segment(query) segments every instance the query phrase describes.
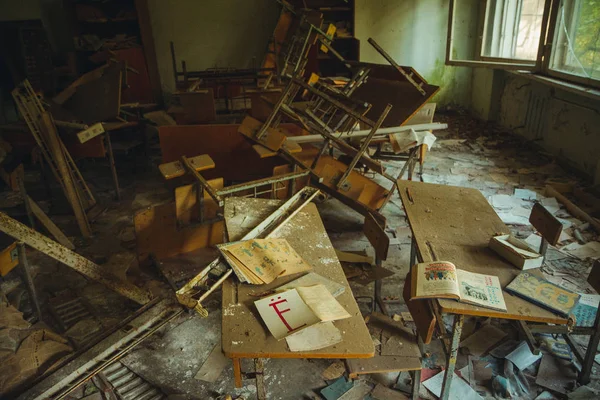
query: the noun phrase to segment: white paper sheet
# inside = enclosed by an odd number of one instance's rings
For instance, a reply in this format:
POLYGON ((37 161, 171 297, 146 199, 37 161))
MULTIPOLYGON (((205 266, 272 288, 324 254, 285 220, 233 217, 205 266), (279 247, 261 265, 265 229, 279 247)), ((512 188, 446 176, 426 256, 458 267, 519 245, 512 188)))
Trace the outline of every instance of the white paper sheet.
POLYGON ((315 324, 321 321, 306 304, 299 295, 296 289, 292 289, 285 292, 279 293, 254 302, 258 311, 272 335, 279 340, 283 339, 291 333, 315 324))
MULTIPOLYGON (((455 374, 451 383, 449 400, 482 400, 483 398, 460 377, 455 374)), ((435 395, 440 398, 445 371, 441 371, 441 372, 429 379, 423 382, 423 385, 435 395)))
POLYGON ((542 353, 535 355, 531 352, 528 345, 526 341, 522 341, 519 346, 506 356, 505 358, 511 361, 518 369, 522 371, 541 358, 543 355, 542 353))
POLYGON ((514 191, 514 196, 520 199, 527 200, 536 200, 537 196, 537 192, 527 189, 522 189, 516 188, 514 191))
POLYGON ((575 242, 563 247, 561 250, 565 251, 569 254, 575 257, 582 259, 589 258, 596 259, 600 258, 600 242, 596 242, 594 241, 581 245, 575 242))

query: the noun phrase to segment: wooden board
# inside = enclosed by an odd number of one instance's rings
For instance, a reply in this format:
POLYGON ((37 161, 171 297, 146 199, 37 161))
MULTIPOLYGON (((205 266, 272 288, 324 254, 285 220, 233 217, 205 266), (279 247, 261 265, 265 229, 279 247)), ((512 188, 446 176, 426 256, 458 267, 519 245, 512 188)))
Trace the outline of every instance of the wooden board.
POLYGON ((253 90, 251 89, 246 91, 246 94, 250 96, 251 104, 250 116, 259 120, 265 120, 270 115, 272 111, 272 106, 268 103, 275 104, 281 95, 282 91, 281 89, 259 90, 253 90), (262 98, 266 98, 267 102, 262 98))
MULTIPOLYGON (((186 174, 186 170, 180 161, 169 162, 171 163, 160 164, 159 169, 164 178, 167 180, 182 176, 186 174)), ((207 170, 215 168, 215 164, 211 157, 207 154, 204 154, 188 158, 189 162, 194 168, 198 172, 207 170)))
POLYGON ((385 356, 374 356, 373 358, 363 359, 347 359, 346 363, 350 379, 354 379, 361 375, 368 374, 394 372, 421 370, 422 368, 421 361, 418 357, 405 358, 407 357, 385 356))
POLYGON ((179 97, 183 110, 183 114, 175 116, 178 124, 187 124, 191 125, 196 124, 210 123, 216 121, 216 111, 212 87, 198 92, 185 92, 173 94, 179 97))
MULTIPOLYGON (((259 144, 256 144, 252 146, 261 159, 275 156, 279 153, 277 151, 273 151, 259 144)), ((286 141, 283 146, 287 151, 293 154, 298 153, 302 151, 302 147, 298 144, 294 142, 290 141, 286 141)))
MULTIPOLYGON (((197 221, 199 217, 197 203, 198 205, 197 187, 196 183, 175 188, 175 198, 176 216, 178 223, 182 226, 190 225, 193 221, 197 221)), ((204 218, 207 219, 215 218, 218 210, 220 209, 214 201, 209 201, 212 199, 206 190, 204 193, 204 218)), ((216 189, 222 189, 224 185, 222 177, 217 179, 209 180, 207 184, 216 189)))
MULTIPOLYGON (((297 277, 291 276, 278 279, 269 285, 256 286, 236 283, 233 279, 228 279, 223 285, 222 300, 223 307, 222 318, 222 342, 224 353, 231 358, 366 358, 374 356, 374 345, 330 241, 315 205, 309 203, 275 236, 287 239, 290 244, 307 263, 313 267, 313 272, 345 286, 345 292, 336 298, 352 317, 333 323, 342 332, 343 342, 319 350, 306 352, 289 352, 285 340, 278 341, 272 336, 264 325, 254 306, 256 295, 289 282, 297 277)), ((276 209, 281 202, 277 201, 258 199, 228 198, 225 207, 225 213, 230 240, 236 240, 253 227, 248 218, 257 223, 276 209)))
POLYGON ((176 121, 169 115, 163 110, 158 110, 143 114, 143 118, 150 120, 158 126, 166 126, 177 125, 176 121))
MULTIPOLYGON (((480 191, 475 189, 398 180, 396 184, 416 242, 418 254, 424 262, 437 260, 452 261, 458 268, 473 272, 497 276, 504 289, 521 271, 500 257, 488 248, 489 239, 494 235, 511 233, 509 229, 500 219, 480 191), (406 193, 409 189, 412 202, 406 193)), ((438 300, 442 312, 469 315, 559 324, 567 324, 566 319, 522 299, 503 291, 508 311, 504 313, 451 300, 438 300)))
POLYGON ((555 217, 543 206, 539 203, 535 203, 532 210, 529 220, 530 222, 536 229, 548 242, 550 244, 554 246, 558 243, 563 227, 562 223, 555 217))
POLYGON ((13 240, 6 235, 2 234, 2 242, 6 241, 4 239, 8 240, 9 245, 5 247, 4 242, 2 248, 0 251, 0 276, 4 276, 7 274, 19 264, 19 261, 17 253, 17 242, 13 240))
MULTIPOLYGON (((350 191, 344 191, 340 190, 339 192, 352 199, 374 210, 378 210, 382 205, 386 197, 389 192, 383 187, 365 176, 353 170, 346 181, 350 183, 350 191)), ((335 185, 340 177, 347 168, 347 165, 328 155, 322 155, 314 170, 317 175, 324 178, 322 183, 332 189, 338 191, 335 185)), ((313 160, 319 150, 307 145, 302 152, 297 154, 296 158, 309 166, 312 165, 313 160)))
POLYGON ((136 234, 138 261, 140 265, 148 263, 150 254, 154 254, 157 260, 160 260, 218 244, 223 243, 224 225, 223 221, 212 224, 194 227, 178 228, 177 223, 175 201, 153 206, 134 214, 134 226, 136 234))
POLYGON ((76 87, 74 94, 66 101, 61 105, 68 111, 77 117, 77 119, 87 124, 111 120, 115 119, 119 114, 120 109, 121 89, 122 63, 115 63, 102 70, 102 75, 96 79, 93 79, 76 87))
POLYGON ((66 236, 42 210, 39 205, 32 200, 31 197, 27 196, 29 203, 32 212, 38 220, 55 239, 58 242, 67 248, 71 250, 75 249, 75 246, 73 244, 66 236))
POLYGON ((215 162, 216 168, 206 172, 202 175, 208 179, 221 177, 228 181, 235 181, 240 182, 258 179, 271 176, 274 166, 286 164, 280 157, 261 159, 252 148, 252 143, 242 135, 237 132, 239 125, 235 124, 224 124, 222 125, 165 126, 158 127, 163 163, 179 160, 182 155, 192 157, 201 154, 208 154, 215 162))
POLYGON ((249 116, 246 116, 239 127, 238 132, 261 143, 263 145, 269 149, 275 151, 279 150, 283 145, 287 137, 281 129, 273 128, 267 128, 266 132, 261 139, 255 139, 256 135, 263 124, 263 123, 249 116))
POLYGON ((409 272, 405 279, 403 290, 403 299, 409 310, 411 316, 417 328, 417 332, 421 337, 424 344, 428 344, 431 342, 436 325, 437 319, 431 309, 428 300, 410 300, 411 296, 411 276, 409 272))
POLYGON ((371 213, 365 217, 363 228, 363 231, 371 244, 374 247, 376 255, 382 260, 386 260, 388 253, 390 239, 385 230, 385 226, 382 227, 378 222, 371 213))
POLYGON ((424 82, 423 88, 426 92, 425 96, 418 92, 411 83, 406 80, 394 67, 387 65, 360 63, 371 68, 367 82, 363 84, 353 93, 352 98, 372 104, 372 107, 365 116, 375 121, 389 103, 393 107, 381 127, 387 127, 403 125, 425 105, 439 90, 438 86, 428 84, 412 67, 402 67, 409 73, 413 73, 413 78, 420 82, 424 82))

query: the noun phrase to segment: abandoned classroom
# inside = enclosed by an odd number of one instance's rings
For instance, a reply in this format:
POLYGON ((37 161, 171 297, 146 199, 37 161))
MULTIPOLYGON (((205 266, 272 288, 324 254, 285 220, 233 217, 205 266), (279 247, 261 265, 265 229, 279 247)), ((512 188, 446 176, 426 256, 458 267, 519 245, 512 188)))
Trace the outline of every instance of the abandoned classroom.
POLYGON ((0 399, 138 400, 237 399, 250 400, 599 399, 600 391, 600 1, 591 0, 0 0, 0 399))

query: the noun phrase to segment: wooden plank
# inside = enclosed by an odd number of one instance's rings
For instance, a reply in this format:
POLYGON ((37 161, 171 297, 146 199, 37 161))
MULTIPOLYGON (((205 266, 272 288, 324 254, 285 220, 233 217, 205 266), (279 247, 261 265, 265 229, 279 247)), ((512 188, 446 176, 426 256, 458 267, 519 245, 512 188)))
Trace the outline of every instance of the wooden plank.
POLYGON ((80 143, 82 144, 100 135, 105 132, 103 125, 99 122, 77 133, 77 137, 78 137, 80 143))
POLYGON ((373 358, 365 359, 347 359, 346 363, 350 379, 355 379, 360 375, 379 373, 398 372, 420 370, 422 369, 421 360, 417 357, 412 357, 408 358, 404 357, 388 356, 374 356, 373 358))
POLYGON ((428 103, 424 105, 406 121, 405 125, 418 124, 428 124, 433 122, 433 120, 436 108, 436 103, 428 103))
POLYGON ((27 196, 32 212, 40 222, 53 237, 62 245, 71 250, 75 249, 74 245, 43 211, 38 204, 33 201, 29 196, 27 196))
POLYGON ((428 300, 410 300, 411 296, 411 274, 407 274, 403 288, 403 298, 415 323, 417 328, 417 332, 421 338, 424 344, 428 344, 431 342, 436 325, 437 320, 430 307, 428 300))
MULTIPOLYGON (((503 289, 521 272, 488 248, 489 239, 494 235, 511 233, 507 226, 503 223, 480 191, 468 188, 398 180, 397 185, 417 247, 417 251, 423 261, 447 260, 452 262, 461 269, 477 273, 497 276, 503 289)), ((566 319, 520 298, 503 291, 507 309, 506 313, 449 300, 437 299, 442 312, 496 318, 563 324, 568 323, 566 319)))
MULTIPOLYGON (((349 176, 348 181, 351 187, 349 191, 337 190, 336 186, 337 180, 347 168, 345 164, 328 155, 322 155, 313 171, 323 179, 323 184, 336 191, 354 200, 359 202, 372 210, 378 210, 383 204, 387 195, 389 192, 383 187, 365 176, 354 171, 349 176)), ((312 149, 307 149, 296 155, 297 159, 310 166, 319 149, 314 148, 312 149)))
MULTIPOLYGON (((208 154, 214 161, 216 165, 215 169, 206 172, 202 175, 208 179, 222 177, 227 181, 236 181, 241 182, 263 178, 272 175, 273 168, 279 165, 287 164, 282 158, 276 157, 261 159, 252 148, 252 143, 245 136, 238 133, 239 124, 224 124, 222 125, 165 126, 158 128, 163 162, 179 161, 182 155, 189 157, 197 156, 199 154, 208 154)), ((301 130, 291 123, 287 129, 301 130)))
MULTIPOLYGON (((171 163, 160 164, 159 169, 164 178, 168 180, 185 175, 186 170, 180 161, 169 162, 171 163)), ((188 159, 191 165, 193 165, 196 171, 198 172, 210 169, 215 168, 215 164, 211 157, 206 154, 202 154, 188 159)))
POLYGON ((562 223, 555 217, 544 207, 539 203, 535 203, 531 212, 529 220, 530 222, 536 229, 548 242, 550 244, 554 246, 558 243, 563 227, 562 223))
MULTIPOLYGON (((223 283, 222 343, 225 354, 231 358, 368 358, 374 355, 374 345, 324 227, 315 204, 308 204, 299 212, 275 236, 287 239, 289 243, 307 263, 313 267, 313 272, 345 286, 345 292, 336 298, 353 317, 334 322, 335 326, 340 330, 343 338, 342 342, 319 350, 303 352, 289 352, 285 340, 279 341, 268 332, 261 319, 256 317, 254 305, 256 295, 287 283, 297 277, 282 277, 267 285, 258 286, 236 284, 232 278, 223 283)), ((246 199, 233 197, 227 199, 225 206, 225 217, 227 221, 227 232, 237 234, 229 237, 233 240, 248 229, 240 224, 253 225, 250 221, 260 222, 264 217, 277 209, 281 201, 258 199, 246 199), (243 212, 244 218, 233 218, 243 212)))
POLYGON ((140 304, 145 304, 150 300, 150 296, 148 292, 129 283, 122 281, 98 265, 45 236, 11 218, 4 213, 0 212, 0 230, 19 241, 23 242, 27 245, 62 263, 89 278, 140 304))
MULTIPOLYGON (((273 151, 259 144, 256 144, 252 146, 261 159, 275 156, 279 153, 277 151, 273 151)), ((294 142, 286 141, 283 146, 288 152, 293 154, 298 153, 302 151, 302 147, 294 142)))
POLYGON ((148 264, 150 253, 160 260, 218 244, 223 242, 224 225, 222 221, 201 226, 180 228, 177 223, 175 201, 153 206, 134 214, 134 224, 136 235, 137 252, 140 265, 148 264))
MULTIPOLYGON (((175 188, 175 204, 177 221, 181 227, 189 225, 193 222, 198 220, 199 216, 198 211, 198 207, 197 184, 191 184, 175 188)), ((217 215, 217 211, 220 209, 214 201, 210 201, 212 198, 205 190, 204 195, 204 218, 207 219, 215 218, 217 215)), ((208 180, 209 185, 215 189, 222 189, 224 184, 223 178, 208 180)))
POLYGON ((64 108, 86 124, 92 124, 98 122, 112 120, 119 116, 120 109, 121 87, 121 82, 123 63, 116 63, 110 65, 102 70, 102 74, 98 77, 82 84, 77 87, 74 94, 66 101, 62 105, 64 108))
POLYGON ((4 276, 7 274, 19 264, 19 259, 17 253, 17 242, 15 241, 9 245, 0 250, 0 276, 4 276))
POLYGON ((282 130, 269 127, 266 131, 265 135, 259 140, 255 138, 256 135, 263 123, 249 116, 246 116, 239 127, 238 132, 250 138, 258 141, 269 149, 275 151, 279 150, 286 140, 287 137, 282 130))
POLYGON ((600 233, 600 221, 596 220, 573 203, 569 199, 563 195, 556 189, 550 185, 546 185, 546 197, 554 197, 561 203, 565 206, 565 207, 572 215, 589 223, 596 231, 600 233))
MULTIPOLYGON (((372 104, 372 108, 368 111, 367 116, 372 119, 376 119, 382 112, 385 108, 387 104, 392 104, 393 108, 382 125, 384 127, 390 127, 404 125, 408 119, 417 113, 421 107, 429 101, 438 91, 440 87, 433 85, 429 85, 426 81, 422 87, 426 90, 426 95, 422 95, 414 89, 411 83, 403 79, 392 66, 366 63, 360 64, 371 68, 368 80, 353 92, 352 98, 360 100, 372 104)), ((416 74, 415 70, 409 67, 403 67, 410 73, 416 74)))
POLYGON ((179 97, 183 110, 183 114, 178 122, 180 124, 195 124, 210 123, 216 121, 216 111, 214 97, 212 88, 208 88, 202 91, 174 93, 174 95, 179 97))
POLYGON ((387 258, 390 240, 389 237, 385 231, 385 225, 383 228, 374 217, 370 214, 365 217, 363 228, 363 231, 367 237, 372 246, 374 247, 376 255, 382 260, 386 260, 387 258))

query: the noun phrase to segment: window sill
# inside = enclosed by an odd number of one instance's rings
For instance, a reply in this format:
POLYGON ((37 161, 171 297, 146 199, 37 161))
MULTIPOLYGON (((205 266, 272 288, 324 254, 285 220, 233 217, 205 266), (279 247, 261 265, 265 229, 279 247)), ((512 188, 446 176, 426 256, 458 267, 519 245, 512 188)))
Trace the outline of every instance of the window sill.
POLYGON ((528 79, 540 82, 559 89, 578 94, 582 96, 596 100, 600 100, 600 89, 591 88, 562 80, 541 75, 525 71, 506 71, 509 73, 528 79))

